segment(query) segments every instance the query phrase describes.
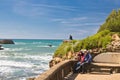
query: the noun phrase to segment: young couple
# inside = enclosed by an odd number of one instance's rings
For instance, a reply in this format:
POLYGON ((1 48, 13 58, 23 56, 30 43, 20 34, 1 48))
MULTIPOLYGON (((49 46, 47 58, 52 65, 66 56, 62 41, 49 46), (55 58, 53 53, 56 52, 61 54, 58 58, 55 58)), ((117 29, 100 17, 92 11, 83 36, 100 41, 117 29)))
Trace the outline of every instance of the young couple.
POLYGON ((78 62, 74 65, 73 69, 73 73, 84 73, 82 74, 87 73, 87 71, 89 67, 92 60, 92 57, 89 51, 85 50, 84 51, 80 51, 78 55, 78 62))

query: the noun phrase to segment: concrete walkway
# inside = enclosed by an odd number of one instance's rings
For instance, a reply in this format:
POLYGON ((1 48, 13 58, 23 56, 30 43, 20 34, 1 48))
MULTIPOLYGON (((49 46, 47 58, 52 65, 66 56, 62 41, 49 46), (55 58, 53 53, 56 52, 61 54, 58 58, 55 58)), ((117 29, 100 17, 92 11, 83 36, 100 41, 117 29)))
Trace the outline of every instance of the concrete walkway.
POLYGON ((105 74, 101 73, 103 74, 99 73, 92 73, 88 74, 74 74, 67 80, 120 80, 120 73, 112 74, 105 74))

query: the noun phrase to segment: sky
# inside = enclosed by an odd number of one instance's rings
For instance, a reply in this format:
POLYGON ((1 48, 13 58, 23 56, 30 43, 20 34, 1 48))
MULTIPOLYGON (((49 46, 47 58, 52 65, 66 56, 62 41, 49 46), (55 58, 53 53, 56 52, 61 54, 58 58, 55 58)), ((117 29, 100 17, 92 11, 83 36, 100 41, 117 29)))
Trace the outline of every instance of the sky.
POLYGON ((90 36, 96 33, 100 26, 101 25, 102 25, 107 17, 113 9, 117 10, 120 9, 120 0, 0 0, 0 38, 3 39, 69 39, 69 35, 73 35, 73 39, 82 39, 86 37, 90 36))

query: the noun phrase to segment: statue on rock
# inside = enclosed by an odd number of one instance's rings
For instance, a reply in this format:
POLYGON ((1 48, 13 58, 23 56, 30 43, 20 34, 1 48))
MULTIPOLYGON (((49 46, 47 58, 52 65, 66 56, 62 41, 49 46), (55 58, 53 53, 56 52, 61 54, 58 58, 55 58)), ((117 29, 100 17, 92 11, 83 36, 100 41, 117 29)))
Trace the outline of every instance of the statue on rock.
POLYGON ((72 35, 70 35, 69 38, 69 40, 73 40, 72 35))

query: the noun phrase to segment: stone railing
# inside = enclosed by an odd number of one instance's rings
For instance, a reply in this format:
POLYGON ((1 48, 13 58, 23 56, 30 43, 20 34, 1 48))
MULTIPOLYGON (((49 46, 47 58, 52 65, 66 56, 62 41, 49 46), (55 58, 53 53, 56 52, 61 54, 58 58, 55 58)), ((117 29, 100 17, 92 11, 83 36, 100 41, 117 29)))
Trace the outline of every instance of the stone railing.
POLYGON ((41 75, 34 79, 35 80, 64 80, 64 77, 68 75, 72 70, 72 68, 74 64, 76 61, 74 60, 67 60, 63 61, 52 67, 47 71, 41 74, 39 74, 41 75))

